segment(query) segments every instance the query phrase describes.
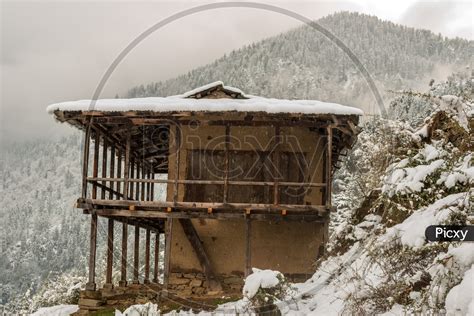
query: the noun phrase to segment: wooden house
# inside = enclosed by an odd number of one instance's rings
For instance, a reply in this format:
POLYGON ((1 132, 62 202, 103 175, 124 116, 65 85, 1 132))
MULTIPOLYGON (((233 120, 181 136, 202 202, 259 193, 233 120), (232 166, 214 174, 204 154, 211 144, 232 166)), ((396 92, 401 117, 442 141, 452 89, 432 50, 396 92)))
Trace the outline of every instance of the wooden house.
POLYGON ((103 289, 112 292, 138 284, 153 285, 158 289, 188 297, 241 291, 243 277, 251 272, 251 267, 278 270, 293 280, 305 280, 313 274, 312 263, 323 254, 328 235, 329 212, 334 209, 331 203, 331 179, 340 157, 355 142, 361 110, 343 105, 307 100, 281 100, 250 96, 237 89, 216 82, 180 95, 163 98, 119 99, 66 102, 49 106, 48 110, 59 122, 66 122, 84 131, 82 194, 75 205, 91 218, 90 249, 88 293, 98 290, 95 279, 97 227, 98 217, 108 218, 107 269, 103 289), (129 270, 127 259, 130 255, 127 244, 129 226, 134 229, 133 267, 129 270), (145 232, 145 254, 139 253, 140 231, 145 232), (121 270, 119 284, 113 284, 112 274, 114 268, 121 270), (119 224, 122 232, 122 240, 114 240, 114 230, 119 224), (159 237, 164 234, 164 256, 160 258, 159 237), (158 200, 157 187, 165 187, 166 197, 158 200), (121 258, 121 266, 113 267, 114 256, 121 258), (164 263, 163 271, 158 270, 161 259, 164 263))

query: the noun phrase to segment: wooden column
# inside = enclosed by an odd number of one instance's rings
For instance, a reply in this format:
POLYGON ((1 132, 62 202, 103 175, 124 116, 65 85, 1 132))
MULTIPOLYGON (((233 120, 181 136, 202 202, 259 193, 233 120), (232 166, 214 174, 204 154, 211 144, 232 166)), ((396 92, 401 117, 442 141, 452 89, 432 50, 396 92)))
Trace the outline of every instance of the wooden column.
POLYGON ((129 194, 129 181, 130 161, 131 141, 131 134, 129 129, 126 139, 125 161, 124 164, 124 179, 123 196, 124 200, 128 200, 129 194))
POLYGON ((96 254, 97 227, 97 214, 92 213, 91 217, 90 236, 90 243, 89 266, 89 277, 88 281, 86 285, 86 290, 95 291, 96 289, 95 276, 96 254))
POLYGON ((180 151, 180 128, 178 124, 176 122, 175 127, 175 138, 174 142, 175 148, 175 168, 174 183, 173 202, 177 204, 178 198, 178 181, 179 177, 180 151))
MULTIPOLYGON (((115 147, 112 145, 110 149, 110 157, 109 174, 110 178, 114 178, 115 176, 115 147)), ((109 200, 113 200, 114 194, 112 190, 114 190, 114 185, 115 185, 113 181, 109 181, 109 186, 111 190, 109 193, 109 200)), ((118 191, 116 192, 121 192, 119 191, 118 191)))
MULTIPOLYGON (((151 183, 149 182, 147 182, 146 187, 147 185, 146 194, 146 199, 147 201, 151 201, 151 183)), ((150 180, 151 178, 151 168, 148 167, 147 170, 147 179, 150 180)))
POLYGON ((127 285, 127 257, 128 235, 128 225, 127 220, 125 220, 122 225, 122 244, 121 265, 121 278, 119 282, 119 286, 123 287, 127 285))
MULTIPOLYGON (((155 183, 151 183, 151 192, 150 196, 151 194, 150 199, 152 201, 154 201, 154 195, 155 197, 154 192, 155 192, 154 189, 155 183)), ((155 180, 153 179, 155 179, 155 175, 152 171, 151 175, 151 179, 155 180)))
POLYGON ((230 161, 229 163, 230 158, 229 156, 230 136, 230 128, 229 124, 225 124, 225 162, 224 179, 224 183, 223 190, 224 188, 223 197, 223 204, 227 203, 228 199, 228 191, 229 171, 229 167, 230 161))
POLYGON ((145 270, 144 283, 146 284, 150 283, 149 277, 150 273, 150 230, 148 229, 146 229, 146 235, 145 254, 145 270))
MULTIPOLYGON (((100 139, 99 135, 96 131, 94 148, 93 165, 93 177, 96 178, 98 177, 98 163, 99 155, 100 139)), ((97 184, 93 182, 92 191, 92 199, 97 199, 97 184)))
POLYGON ((109 289, 113 288, 112 280, 113 262, 113 254, 114 232, 114 220, 110 218, 108 220, 108 226, 107 247, 107 256, 106 277, 104 287, 109 289))
POLYGON ((171 244, 172 240, 172 229, 173 221, 171 218, 167 218, 166 220, 165 237, 165 243, 164 264, 164 288, 167 289, 169 285, 170 267, 171 244))
POLYGON ((138 225, 135 225, 135 229, 134 248, 134 263, 133 284, 139 284, 139 243, 140 233, 140 229, 138 225))
POLYGON ((327 138, 326 159, 326 206, 329 207, 331 206, 332 192, 332 138, 332 127, 330 126, 328 127, 327 128, 327 138))
MULTIPOLYGON (((108 155, 107 150, 108 145, 107 141, 105 137, 103 137, 103 142, 102 161, 102 177, 105 178, 107 177, 107 162, 108 160, 107 153, 108 155)), ((106 195, 106 185, 107 185, 106 181, 102 181, 101 198, 103 200, 105 199, 106 195)))
POLYGON ((246 264, 245 269, 245 276, 247 276, 252 273, 251 268, 251 220, 249 216, 246 216, 245 223, 245 260, 246 264))
MULTIPOLYGON (((136 182, 136 189, 135 196, 135 200, 138 201, 140 200, 140 182, 136 182)), ((140 179, 141 169, 141 165, 137 160, 136 167, 136 179, 140 179)))
POLYGON ((153 281, 154 283, 158 283, 159 269, 159 248, 160 238, 160 234, 157 232, 155 235, 154 254, 154 264, 153 277, 153 281))
POLYGON ((279 147, 280 142, 281 144, 280 135, 280 126, 276 125, 275 128, 275 140, 276 144, 273 155, 273 162, 274 168, 272 168, 273 172, 275 172, 278 174, 273 175, 274 187, 274 204, 277 205, 279 204, 279 183, 278 185, 279 179, 279 170, 280 152, 278 151, 279 147))
MULTIPOLYGON (((117 177, 119 180, 122 176, 122 152, 119 148, 118 150, 117 159, 117 177)), ((116 189, 117 193, 116 198, 118 200, 120 200, 121 186, 121 182, 117 181, 116 184, 116 189)))
MULTIPOLYGON (((135 179, 135 174, 134 176, 135 170, 135 161, 134 157, 131 158, 130 167, 130 177, 131 179, 135 179)), ((130 199, 134 199, 134 190, 135 184, 132 182, 131 181, 129 191, 130 199)), ((138 177, 138 174, 137 175, 138 177)))
MULTIPOLYGON (((142 182, 141 185, 141 195, 140 199, 141 201, 145 201, 146 195, 146 191, 145 193, 146 186, 145 182, 142 182)), ((146 173, 146 167, 144 162, 142 162, 142 166, 141 179, 145 179, 146 173)))
POLYGON ((87 125, 84 139, 83 156, 82 177, 82 198, 86 199, 87 197, 87 185, 88 185, 87 181, 88 171, 89 161, 90 139, 90 135, 91 127, 87 125))

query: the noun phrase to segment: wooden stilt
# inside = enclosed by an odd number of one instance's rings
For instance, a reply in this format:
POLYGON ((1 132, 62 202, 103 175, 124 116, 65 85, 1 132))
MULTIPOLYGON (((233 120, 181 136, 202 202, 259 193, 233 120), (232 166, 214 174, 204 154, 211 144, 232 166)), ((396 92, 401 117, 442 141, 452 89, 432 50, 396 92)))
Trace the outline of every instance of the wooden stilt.
MULTIPOLYGON (((136 185, 135 200, 139 201, 140 199, 140 182, 136 182, 136 185)), ((141 165, 137 160, 136 167, 136 178, 139 179, 140 179, 141 169, 141 165)))
MULTIPOLYGON (((132 156, 130 164, 130 177, 131 179, 135 179, 135 160, 132 156)), ((129 194, 130 195, 129 199, 134 199, 134 189, 135 185, 134 183, 130 183, 129 194)), ((138 178, 138 173, 137 176, 138 178)))
MULTIPOLYGON (((97 177, 98 175, 98 166, 99 152, 100 142, 100 138, 98 133, 96 133, 95 138, 94 150, 93 163, 93 177, 97 177)), ((92 198, 95 199, 97 198, 97 187, 98 189, 97 183, 94 183, 92 187, 92 198)))
MULTIPOLYGON (((117 158, 117 178, 120 179, 122 175, 122 152, 119 148, 117 158)), ((116 193, 117 191, 116 198, 118 200, 120 200, 121 194, 121 182, 117 181, 116 184, 116 193)), ((125 196, 124 199, 126 199, 125 196)))
POLYGON ((127 220, 124 220, 123 224, 122 225, 122 246, 121 267, 121 278, 119 282, 119 286, 123 287, 127 285, 127 256, 128 236, 128 225, 127 220))
POLYGON ((107 253, 106 279, 105 281, 104 288, 109 288, 109 289, 113 288, 112 280, 113 262, 113 254, 114 232, 114 220, 110 218, 108 220, 107 253))
POLYGON ((230 134, 230 126, 227 124, 225 127, 225 163, 224 178, 224 182, 223 191, 224 189, 223 196, 223 202, 224 204, 228 202, 228 192, 229 172, 229 164, 230 156, 229 158, 230 134))
POLYGON ((95 291, 96 289, 95 276, 96 254, 97 227, 97 217, 96 213, 91 215, 90 238, 90 244, 89 267, 89 277, 88 281, 86 285, 86 290, 95 291))
POLYGON ((169 285, 170 267, 171 244, 172 240, 172 231, 173 219, 168 218, 166 221, 165 238, 165 243, 164 264, 164 288, 167 289, 169 285))
POLYGON ((88 172, 89 160, 90 140, 90 131, 91 129, 89 125, 87 128, 86 126, 86 132, 84 138, 83 159, 82 176, 83 174, 82 185, 82 198, 87 198, 87 180, 88 172))
POLYGON ((332 197, 332 185, 331 187, 332 179, 332 135, 332 127, 327 127, 327 138, 326 159, 326 206, 329 207, 331 206, 332 202, 331 203, 332 197))
POLYGON ((131 140, 131 135, 130 130, 127 135, 126 142, 125 158, 124 169, 124 179, 123 196, 125 200, 128 200, 129 194, 129 181, 130 161, 131 140))
POLYGON ((158 233, 155 234, 154 254, 154 264, 153 277, 153 281, 154 283, 158 283, 159 269, 159 252, 160 234, 158 233))
POLYGON ((180 165, 179 167, 180 161, 180 137, 181 139, 180 132, 180 128, 178 124, 175 124, 175 137, 174 141, 175 149, 175 175, 173 191, 173 202, 176 203, 178 202, 178 185, 179 175, 180 165))
POLYGON ((140 233, 140 229, 138 225, 135 225, 135 229, 134 248, 134 267, 133 280, 133 284, 139 284, 139 243, 140 233))
POLYGON ((148 228, 146 231, 146 235, 145 254, 145 270, 144 283, 146 284, 150 283, 149 274, 150 276, 150 231, 148 228))
MULTIPOLYGON (((155 197, 154 195, 155 193, 154 189, 155 183, 151 183, 151 195, 150 200, 153 201, 155 197)), ((155 175, 152 171, 151 175, 151 179, 153 180, 155 179, 155 175)))
MULTIPOLYGON (((106 138, 103 138, 103 142, 102 159, 102 177, 106 178, 107 177, 107 173, 108 151, 108 144, 106 138)), ((106 195, 106 189, 107 185, 106 181, 102 181, 101 198, 104 199, 105 199, 106 195)))
MULTIPOLYGON (((110 155, 109 174, 110 178, 114 178, 115 174, 115 145, 114 147, 112 143, 110 150, 110 155)), ((113 200, 114 195, 113 191, 110 191, 109 192, 109 199, 112 200, 113 200)), ((112 181, 109 182, 109 187, 113 190, 114 186, 114 182, 112 181)), ((119 192, 121 191, 116 191, 119 192)))
POLYGON ((251 268, 251 219, 247 216, 246 215, 245 232, 245 262, 246 260, 245 267, 245 276, 247 276, 252 273, 251 268))
POLYGON ((276 145, 275 150, 273 154, 273 160, 274 168, 272 168, 272 172, 277 173, 273 175, 274 187, 274 205, 278 205, 280 201, 279 188, 279 171, 280 157, 280 153, 278 150, 279 144, 281 143, 280 138, 280 126, 276 124, 275 129, 275 136, 274 134, 276 145))

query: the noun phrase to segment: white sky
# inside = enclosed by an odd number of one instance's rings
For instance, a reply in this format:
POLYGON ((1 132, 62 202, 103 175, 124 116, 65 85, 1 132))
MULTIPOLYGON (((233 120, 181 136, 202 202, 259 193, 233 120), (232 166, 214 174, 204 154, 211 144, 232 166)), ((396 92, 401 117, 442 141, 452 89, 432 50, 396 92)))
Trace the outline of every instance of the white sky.
MULTIPOLYGON (((48 104, 61 101, 90 98, 103 73, 121 50, 143 30, 173 13, 207 2, 193 1, 150 1, 146 2, 126 1, 28 1, 1 1, 1 62, 0 67, 1 75, 0 132, 3 141, 14 139, 32 139, 65 133, 67 129, 60 127, 44 111, 48 104)), ((123 95, 130 87, 143 83, 171 78, 215 59, 232 50, 299 25, 298 21, 275 13, 250 9, 220 9, 197 14, 172 23, 149 37, 130 53, 109 80, 101 97, 113 97, 117 92, 123 95)), ((299 13, 313 20, 341 10, 357 11, 370 14, 405 25, 429 29, 447 36, 473 39, 473 1, 374 1, 353 0, 349 1, 264 1, 299 13)))

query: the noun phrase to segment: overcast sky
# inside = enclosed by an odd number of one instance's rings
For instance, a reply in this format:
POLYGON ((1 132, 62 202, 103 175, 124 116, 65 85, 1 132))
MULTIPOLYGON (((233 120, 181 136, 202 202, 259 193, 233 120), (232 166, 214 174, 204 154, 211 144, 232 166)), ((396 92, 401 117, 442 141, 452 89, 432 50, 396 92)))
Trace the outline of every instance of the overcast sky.
MULTIPOLYGON (((0 131, 2 140, 21 140, 55 136, 68 132, 45 113, 45 108, 48 104, 66 100, 89 99, 107 67, 126 45, 145 29, 162 19, 181 10, 205 3, 197 1, 150 1, 146 2, 118 1, 1 1, 1 76, 0 131)), ((131 87, 140 84, 170 78, 212 61, 231 50, 300 25, 299 21, 274 13, 252 9, 219 9, 184 18, 169 25, 150 36, 128 55, 109 80, 101 97, 113 97, 116 93, 123 94, 131 87)), ((297 12, 313 20, 341 10, 359 11, 410 26, 429 29, 447 36, 473 39, 473 1, 408 1, 353 0, 343 1, 264 1, 297 12)))

